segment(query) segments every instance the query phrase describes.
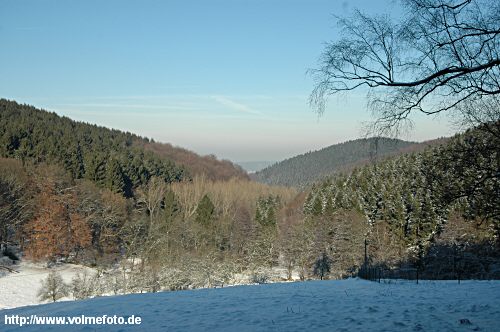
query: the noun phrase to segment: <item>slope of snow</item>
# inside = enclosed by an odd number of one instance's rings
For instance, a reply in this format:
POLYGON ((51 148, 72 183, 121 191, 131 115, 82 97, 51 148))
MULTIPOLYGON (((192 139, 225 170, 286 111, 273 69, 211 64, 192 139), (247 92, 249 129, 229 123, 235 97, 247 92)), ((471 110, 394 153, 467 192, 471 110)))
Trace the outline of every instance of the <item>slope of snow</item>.
MULTIPOLYGON (((10 267, 19 273, 9 273, 4 276, 0 276, 0 309, 15 308, 15 307, 38 304, 40 303, 37 297, 37 293, 41 285, 42 280, 47 277, 51 270, 42 264, 37 264, 25 261, 23 261, 19 264, 10 267)), ((69 264, 65 264, 53 269, 60 273, 65 282, 69 283, 76 274, 90 269, 84 266, 69 264)))
MULTIPOLYGON (((498 331, 500 319, 500 281, 463 281, 460 285, 455 281, 424 281, 419 284, 401 281, 384 284, 355 279, 336 281, 319 281, 251 286, 243 286, 150 294, 139 294, 105 297, 79 301, 48 304, 0 311, 0 331, 16 331, 21 329, 13 325, 4 325, 4 315, 91 316, 111 315, 126 316, 136 315, 142 317, 142 324, 138 326, 101 325, 45 326, 45 330, 74 331, 130 331, 134 330, 157 331, 369 331, 498 331)), ((44 326, 23 326, 22 331, 44 331, 44 326)))

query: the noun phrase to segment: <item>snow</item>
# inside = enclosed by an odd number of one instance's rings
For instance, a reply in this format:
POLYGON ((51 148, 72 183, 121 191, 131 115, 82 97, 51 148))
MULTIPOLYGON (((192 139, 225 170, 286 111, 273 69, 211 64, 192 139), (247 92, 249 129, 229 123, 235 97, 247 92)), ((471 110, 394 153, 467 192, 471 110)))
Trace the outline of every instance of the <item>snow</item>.
MULTIPOLYGON (((157 331, 369 331, 498 331, 500 319, 500 281, 462 281, 460 285, 455 281, 422 281, 418 284, 408 281, 391 281, 387 283, 379 283, 356 279, 334 281, 317 281, 230 287, 225 288, 102 297, 79 301, 55 303, 0 311, 0 331, 16 331, 21 328, 11 325, 4 325, 3 316, 7 315, 94 316, 108 315, 129 316, 135 315, 143 318, 140 326, 99 325, 72 325, 70 331, 130 331, 134 330, 157 331)), ((22 326, 22 331, 43 331, 43 326, 22 326)), ((46 326, 46 329, 65 331, 69 326, 46 326)))
MULTIPOLYGON (((27 260, 23 260, 15 265, 10 265, 10 268, 18 272, 12 273, 5 270, 0 270, 0 310, 44 303, 39 301, 37 294, 43 280, 47 277, 50 272, 54 270, 58 272, 66 283, 70 284, 74 276, 85 271, 90 275, 96 274, 97 270, 80 265, 70 264, 59 264, 58 266, 50 268, 45 264, 41 263, 35 263, 27 260)), ((273 268, 259 270, 262 274, 267 276, 267 282, 283 282, 286 277, 286 269, 282 268, 274 267, 273 268)), ((228 285, 246 285, 253 284, 252 275, 244 272, 239 274, 235 274, 228 285)), ((74 300, 72 296, 61 298, 60 302, 74 300)), ((292 273, 292 279, 296 281, 299 280, 298 272, 292 273)), ((140 260, 130 260, 127 262, 136 265, 140 264, 140 260)), ((113 295, 109 291, 106 295, 113 295)))
MULTIPOLYGON (((90 269, 80 265, 66 264, 50 269, 46 267, 46 264, 37 264, 22 260, 21 264, 9 266, 14 270, 20 273, 9 273, 4 276, 0 276, 0 309, 12 308, 29 305, 40 304, 36 294, 41 286, 41 281, 47 277, 51 270, 55 270, 59 272, 63 278, 65 282, 70 283, 73 277, 77 274, 90 269)), ((61 300, 70 300, 70 298, 64 298, 61 300)))

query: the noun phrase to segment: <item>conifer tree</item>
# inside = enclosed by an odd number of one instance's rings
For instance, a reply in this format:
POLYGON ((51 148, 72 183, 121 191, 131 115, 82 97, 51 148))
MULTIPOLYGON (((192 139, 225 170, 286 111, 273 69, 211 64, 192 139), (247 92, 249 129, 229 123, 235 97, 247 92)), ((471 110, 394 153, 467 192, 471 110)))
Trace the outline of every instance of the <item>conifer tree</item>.
POLYGON ((164 211, 165 217, 167 221, 172 221, 172 219, 178 215, 181 209, 181 207, 179 202, 175 194, 172 190, 166 190, 164 201, 164 211))
POLYGON ((123 172, 119 162, 115 158, 111 158, 108 162, 106 166, 106 188, 116 193, 125 194, 125 181, 123 172))
POLYGON ((331 260, 324 251, 320 257, 316 260, 313 271, 314 275, 319 276, 321 280, 329 273, 330 273, 331 265, 331 260))
POLYGON ((312 215, 317 216, 321 215, 323 211, 322 206, 322 201, 320 196, 319 194, 314 197, 311 211, 312 215))
POLYGON ((208 224, 213 220, 215 212, 215 207, 211 200, 210 199, 207 194, 205 194, 200 201, 196 209, 196 222, 207 225, 208 224))

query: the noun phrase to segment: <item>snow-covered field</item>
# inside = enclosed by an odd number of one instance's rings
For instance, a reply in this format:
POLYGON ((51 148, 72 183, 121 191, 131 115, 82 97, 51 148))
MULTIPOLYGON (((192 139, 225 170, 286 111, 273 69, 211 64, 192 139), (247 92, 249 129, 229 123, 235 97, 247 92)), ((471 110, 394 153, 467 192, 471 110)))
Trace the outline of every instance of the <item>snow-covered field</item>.
MULTIPOLYGON (((208 289, 150 294, 139 294, 104 297, 80 301, 55 303, 0 311, 0 331, 44 331, 43 326, 25 326, 21 328, 4 324, 4 315, 90 316, 115 315, 128 317, 133 315, 142 317, 142 325, 134 326, 72 325, 60 326, 55 330, 68 331, 129 331, 133 330, 156 331, 367 331, 500 331, 500 281, 463 281, 460 285, 455 281, 424 281, 419 284, 402 280, 388 284, 372 282, 356 279, 337 281, 317 281, 208 289)), ((44 327, 53 330, 55 326, 44 327)))
MULTIPOLYGON (((0 270, 0 310, 5 309, 10 309, 23 306, 34 305, 45 303, 40 301, 37 296, 43 280, 46 279, 50 272, 56 270, 67 284, 71 284, 72 279, 79 273, 86 271, 89 275, 94 275, 97 271, 92 268, 80 265, 70 264, 61 264, 55 267, 49 268, 43 263, 36 263, 24 260, 19 263, 9 267, 16 272, 9 272, 4 269, 0 270)), ((286 278, 286 269, 275 267, 269 270, 265 270, 265 275, 269 276, 268 282, 277 282, 286 278)), ((251 275, 247 274, 235 274, 230 282, 231 285, 247 285, 253 283, 251 275)), ((59 300, 60 301, 70 301, 75 299, 70 295, 59 300)), ((293 273, 291 277, 295 280, 299 280, 298 273, 293 273)), ((114 293, 110 292, 106 295, 111 295, 114 293)))
MULTIPOLYGON (((42 264, 37 264, 24 261, 20 264, 11 266, 12 269, 19 273, 8 273, 0 277, 0 309, 12 308, 29 305, 39 304, 40 302, 37 297, 37 293, 41 285, 41 281, 47 277, 51 270, 42 264)), ((69 283, 76 274, 87 270, 91 271, 91 269, 82 266, 69 264, 65 264, 55 268, 63 278, 65 282, 69 283)), ((70 300, 71 298, 61 299, 64 300, 70 300)))

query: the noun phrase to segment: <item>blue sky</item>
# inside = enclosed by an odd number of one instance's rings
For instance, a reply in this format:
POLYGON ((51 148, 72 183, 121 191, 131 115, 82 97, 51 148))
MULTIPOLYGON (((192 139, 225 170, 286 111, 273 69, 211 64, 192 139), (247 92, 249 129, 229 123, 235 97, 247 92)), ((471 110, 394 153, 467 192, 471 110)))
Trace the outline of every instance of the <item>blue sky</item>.
MULTIPOLYGON (((182 1, 70 0, 0 0, 0 96, 47 109, 75 119, 130 131, 205 154, 212 154, 235 161, 278 160, 360 136, 361 122, 371 119, 365 109, 364 95, 357 93, 331 100, 325 115, 319 118, 306 102, 314 84, 306 74, 307 69, 314 67, 325 43, 338 35, 334 15, 349 15, 355 7, 370 13, 394 12, 394 2, 387 0, 358 1, 290 0, 186 0, 182 1)), ((420 117, 416 119, 416 128, 404 138, 420 140, 451 134, 446 119, 432 119, 420 117)))

